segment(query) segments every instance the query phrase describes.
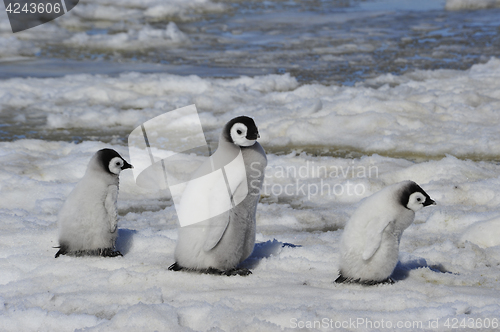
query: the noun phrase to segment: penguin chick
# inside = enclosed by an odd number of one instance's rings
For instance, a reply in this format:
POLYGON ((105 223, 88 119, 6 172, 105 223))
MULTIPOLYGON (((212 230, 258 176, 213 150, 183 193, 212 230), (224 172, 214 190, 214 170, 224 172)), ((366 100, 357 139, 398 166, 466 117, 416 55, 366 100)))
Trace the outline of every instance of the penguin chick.
POLYGON ((402 233, 414 220, 415 212, 426 206, 436 204, 422 188, 413 181, 404 181, 387 187, 365 199, 346 224, 340 245, 340 276, 334 281, 338 283, 347 282, 354 282, 369 285, 384 283, 395 283, 390 277, 398 261, 399 245, 402 233))
POLYGON ((110 149, 102 149, 95 153, 88 165, 85 174, 67 198, 59 214, 59 250, 54 257, 67 254, 75 256, 92 255, 111 257, 122 256, 120 252, 114 250, 115 241, 117 236, 117 202, 119 179, 119 175, 122 170, 133 167, 114 150, 110 149))
MULTIPOLYGON (((240 153, 244 162, 235 170, 225 175, 231 187, 223 190, 231 190, 230 197, 236 201, 229 210, 225 212, 196 223, 179 228, 178 238, 174 255, 176 261, 168 269, 176 271, 183 270, 222 275, 247 275, 252 272, 245 268, 238 268, 238 265, 252 253, 255 243, 256 221, 256 211, 264 176, 264 172, 267 165, 267 157, 262 147, 256 140, 260 137, 254 120, 244 115, 233 119, 225 125, 220 136, 218 149, 199 169, 192 177, 197 178, 199 171, 203 174, 216 170, 228 165, 234 157, 240 153)), ((210 194, 210 188, 202 188, 192 182, 186 188, 182 197, 181 206, 186 198, 188 190, 197 196, 185 205, 185 209, 204 209, 209 210, 222 203, 223 196, 210 194)))

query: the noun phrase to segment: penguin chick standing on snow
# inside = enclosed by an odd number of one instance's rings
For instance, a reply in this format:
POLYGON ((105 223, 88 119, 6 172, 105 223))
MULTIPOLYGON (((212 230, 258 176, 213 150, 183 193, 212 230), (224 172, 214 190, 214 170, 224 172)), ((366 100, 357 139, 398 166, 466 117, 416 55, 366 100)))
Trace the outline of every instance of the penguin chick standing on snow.
POLYGON ((59 214, 59 250, 54 257, 67 254, 76 256, 93 255, 110 257, 121 256, 120 252, 114 250, 115 241, 117 236, 117 200, 120 171, 133 167, 113 149, 101 149, 93 156, 88 165, 84 176, 69 195, 59 214))
MULTIPOLYGON (((245 268, 238 268, 238 265, 252 253, 255 243, 256 221, 256 211, 264 176, 264 171, 267 164, 267 157, 262 147, 256 140, 260 137, 254 120, 244 115, 233 119, 225 125, 221 134, 217 151, 198 169, 197 174, 203 169, 211 166, 211 171, 219 169, 228 163, 228 156, 234 156, 240 153, 243 161, 236 171, 225 174, 226 180, 231 188, 225 188, 226 192, 230 189, 230 197, 235 200, 240 199, 238 203, 223 213, 193 224, 179 228, 178 239, 174 255, 176 261, 168 268, 175 271, 184 270, 223 275, 247 275, 252 272, 245 268)), ((182 200, 187 196, 186 192, 194 193, 196 198, 191 200, 186 209, 211 210, 225 199, 223 195, 212 195, 209 188, 190 183, 184 192, 182 200), (188 187, 193 184, 192 188, 188 187)))
POLYGON ((342 237, 340 245, 340 276, 334 281, 338 283, 347 282, 354 282, 369 285, 394 282, 390 277, 398 261, 399 245, 402 233, 414 220, 415 212, 426 206, 436 204, 422 188, 413 181, 405 181, 389 186, 367 198, 354 213, 346 225, 342 237))

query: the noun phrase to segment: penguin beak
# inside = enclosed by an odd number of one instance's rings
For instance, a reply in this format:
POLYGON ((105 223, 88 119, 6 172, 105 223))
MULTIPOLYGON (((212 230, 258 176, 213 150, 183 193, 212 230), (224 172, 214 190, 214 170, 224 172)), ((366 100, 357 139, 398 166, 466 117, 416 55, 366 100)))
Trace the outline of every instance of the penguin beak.
POLYGON ((134 168, 133 166, 126 161, 124 159, 124 164, 121 168, 121 170, 129 169, 130 167, 130 169, 134 168))
POLYGON ((433 200, 429 198, 429 199, 426 200, 423 204, 423 206, 436 205, 437 203, 433 200))
POLYGON ((246 138, 249 140, 258 140, 256 139, 260 138, 260 134, 258 132, 254 135, 248 135, 246 138))

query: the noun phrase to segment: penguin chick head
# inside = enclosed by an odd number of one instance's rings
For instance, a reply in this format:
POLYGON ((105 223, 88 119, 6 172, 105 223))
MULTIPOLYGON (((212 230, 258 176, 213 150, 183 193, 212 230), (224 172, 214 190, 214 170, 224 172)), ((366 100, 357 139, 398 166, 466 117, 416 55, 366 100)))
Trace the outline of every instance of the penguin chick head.
POLYGON ((100 150, 96 154, 97 160, 104 170, 109 173, 116 175, 119 175, 122 170, 134 167, 125 160, 114 150, 105 148, 100 150))
POLYGON ((408 181, 408 182, 402 189, 400 200, 401 204, 405 207, 415 212, 426 206, 432 205, 436 205, 436 202, 430 198, 430 197, 419 185, 412 181, 408 181))
POLYGON ((239 116, 229 121, 225 126, 223 130, 223 135, 226 140, 231 143, 241 146, 245 147, 252 146, 260 136, 256 125, 253 119, 249 117, 245 116, 239 116))

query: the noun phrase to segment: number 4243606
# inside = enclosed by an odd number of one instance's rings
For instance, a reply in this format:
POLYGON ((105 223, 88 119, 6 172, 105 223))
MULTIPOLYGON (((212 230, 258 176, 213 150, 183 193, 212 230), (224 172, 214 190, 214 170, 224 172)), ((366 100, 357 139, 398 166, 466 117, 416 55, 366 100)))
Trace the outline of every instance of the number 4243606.
POLYGON ((460 320, 457 318, 449 318, 445 320, 444 327, 453 329, 464 328, 478 329, 483 328, 497 328, 500 326, 499 323, 498 318, 492 318, 494 319, 486 318, 464 318, 460 320))
POLYGON ((9 3, 6 8, 6 12, 10 14, 20 14, 22 13, 29 14, 27 13, 36 14, 48 13, 49 14, 54 13, 58 14, 61 10, 61 5, 58 3, 53 4, 49 3, 26 3, 21 7, 21 3, 9 3))

